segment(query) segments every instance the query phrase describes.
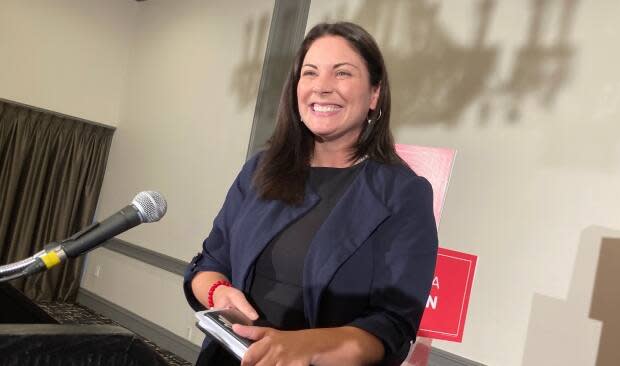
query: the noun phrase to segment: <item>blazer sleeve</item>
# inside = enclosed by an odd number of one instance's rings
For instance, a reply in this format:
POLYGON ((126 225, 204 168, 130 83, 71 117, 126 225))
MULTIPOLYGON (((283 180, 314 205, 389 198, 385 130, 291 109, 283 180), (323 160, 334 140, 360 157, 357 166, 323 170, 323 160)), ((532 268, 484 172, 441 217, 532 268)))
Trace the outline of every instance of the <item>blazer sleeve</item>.
POLYGON ((377 230, 373 235, 373 273, 369 305, 367 313, 348 324, 363 329, 379 338, 383 342, 385 349, 384 364, 399 364, 406 358, 411 344, 415 338, 430 290, 434 274, 438 243, 437 233, 433 210, 433 196, 431 184, 424 178, 415 176, 396 192, 392 200, 395 204, 391 215, 377 230))
POLYGON ((230 230, 235 218, 239 212, 250 187, 253 173, 257 163, 258 157, 257 155, 245 164, 243 168, 229 189, 223 205, 213 222, 213 226, 210 233, 204 241, 202 247, 202 251, 193 258, 186 269, 184 275, 183 289, 188 302, 195 311, 203 310, 204 306, 196 299, 191 288, 191 281, 198 272, 207 271, 219 272, 231 279, 230 250, 230 240, 229 236, 230 230))

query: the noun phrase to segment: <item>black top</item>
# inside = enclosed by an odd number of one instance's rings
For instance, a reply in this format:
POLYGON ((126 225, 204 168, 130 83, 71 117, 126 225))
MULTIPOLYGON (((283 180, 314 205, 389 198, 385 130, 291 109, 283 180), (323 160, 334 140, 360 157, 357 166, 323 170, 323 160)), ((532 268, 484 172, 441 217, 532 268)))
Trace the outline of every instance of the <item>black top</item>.
POLYGON ((295 330, 309 328, 304 312, 303 297, 303 275, 304 261, 312 240, 322 224, 356 176, 362 164, 357 164, 351 167, 340 168, 312 167, 309 176, 309 183, 321 199, 310 211, 287 227, 272 240, 258 257, 256 263, 254 277, 250 290, 249 298, 262 318, 278 329, 287 330, 295 330))

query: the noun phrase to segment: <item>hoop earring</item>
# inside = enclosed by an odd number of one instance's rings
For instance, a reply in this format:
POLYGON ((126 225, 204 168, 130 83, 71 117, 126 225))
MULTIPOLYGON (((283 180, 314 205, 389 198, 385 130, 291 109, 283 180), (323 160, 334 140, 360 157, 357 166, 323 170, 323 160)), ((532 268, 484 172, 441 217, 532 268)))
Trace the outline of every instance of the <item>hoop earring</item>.
POLYGON ((381 107, 379 111, 379 115, 374 121, 369 117, 367 118, 367 122, 369 125, 373 123, 374 122, 379 121, 382 116, 382 112, 381 107))

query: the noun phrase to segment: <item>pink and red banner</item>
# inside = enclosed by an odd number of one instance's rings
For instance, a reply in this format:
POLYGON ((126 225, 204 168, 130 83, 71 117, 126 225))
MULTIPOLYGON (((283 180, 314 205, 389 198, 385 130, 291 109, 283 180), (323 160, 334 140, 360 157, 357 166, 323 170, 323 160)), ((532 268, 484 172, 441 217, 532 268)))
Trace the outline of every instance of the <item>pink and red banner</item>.
POLYGON ((477 260, 477 256, 443 248, 439 248, 435 273, 430 294, 427 301, 425 310, 417 336, 457 342, 461 342, 466 318, 469 301, 477 260))
MULTIPOLYGON (((418 336, 423 337, 461 342, 477 260, 476 256, 439 247, 434 280, 421 323, 418 336)), ((399 155, 417 174, 426 178, 432 184, 434 197, 433 205, 436 222, 438 227, 447 190, 456 154, 455 149, 396 144, 396 150, 399 155)))

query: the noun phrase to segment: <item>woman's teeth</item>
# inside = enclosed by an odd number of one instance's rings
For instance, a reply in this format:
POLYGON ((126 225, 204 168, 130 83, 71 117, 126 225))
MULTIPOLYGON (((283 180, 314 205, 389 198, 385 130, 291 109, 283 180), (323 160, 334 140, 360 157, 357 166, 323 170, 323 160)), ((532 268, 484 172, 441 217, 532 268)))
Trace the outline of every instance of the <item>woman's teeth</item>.
POLYGON ((322 105, 314 104, 313 106, 313 110, 317 112, 333 112, 339 109, 340 109, 340 107, 336 105, 322 105))

